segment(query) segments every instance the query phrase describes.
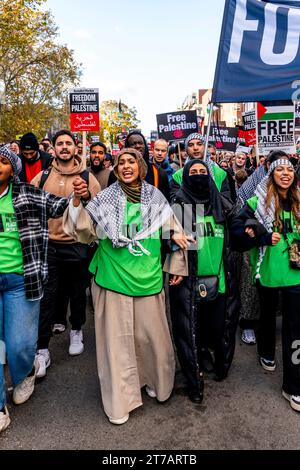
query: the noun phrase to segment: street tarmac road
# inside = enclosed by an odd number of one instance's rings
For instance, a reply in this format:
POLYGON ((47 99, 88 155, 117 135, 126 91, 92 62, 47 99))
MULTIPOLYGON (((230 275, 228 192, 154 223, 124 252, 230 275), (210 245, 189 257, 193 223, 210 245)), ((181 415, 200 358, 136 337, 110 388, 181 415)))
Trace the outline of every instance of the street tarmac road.
POLYGON ((181 372, 176 373, 176 382, 173 395, 164 405, 151 398, 143 391, 143 406, 132 412, 129 421, 121 426, 111 425, 103 412, 96 367, 95 344, 92 314, 89 310, 87 323, 84 329, 85 350, 82 355, 73 358, 68 355, 69 331, 54 337, 51 343, 52 366, 48 369, 46 378, 40 380, 36 385, 34 393, 28 402, 19 406, 12 405, 10 396, 8 406, 12 422, 8 429, 0 435, 0 449, 11 450, 109 450, 194 450, 299 449, 300 415, 291 409, 289 404, 281 395, 281 378, 282 372, 280 348, 280 318, 277 327, 278 344, 276 354, 278 366, 274 373, 264 371, 258 364, 255 346, 248 346, 241 343, 238 334, 236 352, 228 379, 221 383, 215 382, 210 376, 206 378, 204 401, 200 406, 190 402, 185 393, 181 372))

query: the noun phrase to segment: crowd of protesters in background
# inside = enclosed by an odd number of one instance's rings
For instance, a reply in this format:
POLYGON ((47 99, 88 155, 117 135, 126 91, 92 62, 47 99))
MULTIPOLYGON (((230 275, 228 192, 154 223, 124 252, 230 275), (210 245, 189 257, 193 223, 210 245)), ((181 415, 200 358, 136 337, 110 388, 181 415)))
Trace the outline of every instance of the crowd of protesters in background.
POLYGON ((119 426, 128 421, 130 412, 143 404, 141 390, 161 402, 168 400, 174 387, 176 355, 186 382, 187 396, 197 407, 205 397, 205 374, 213 374, 217 381, 226 380, 234 357, 237 326, 241 328, 241 340, 248 345, 257 345, 259 365, 268 372, 275 372, 276 316, 282 314, 283 382, 282 394, 293 410, 300 411, 300 383, 299 366, 293 362, 293 343, 300 339, 300 318, 298 314, 300 291, 300 246, 299 143, 296 155, 288 155, 280 149, 267 155, 220 150, 212 142, 207 146, 203 134, 192 133, 182 142, 168 142, 161 138, 151 144, 139 131, 133 131, 120 140, 120 151, 114 156, 107 145, 101 141, 89 143, 87 149, 69 130, 63 129, 39 142, 32 132, 25 133, 22 138, 0 145, 0 433, 10 425, 4 367, 9 367, 13 388, 12 402, 18 405, 28 401, 34 390, 36 377, 45 377, 50 364, 55 365, 49 346, 52 335, 64 333, 70 324, 68 354, 76 357, 84 352, 83 328, 86 320, 86 294, 91 289, 95 316, 96 355, 103 407, 110 422, 119 426), (170 320, 166 314, 166 307, 170 305, 170 320))

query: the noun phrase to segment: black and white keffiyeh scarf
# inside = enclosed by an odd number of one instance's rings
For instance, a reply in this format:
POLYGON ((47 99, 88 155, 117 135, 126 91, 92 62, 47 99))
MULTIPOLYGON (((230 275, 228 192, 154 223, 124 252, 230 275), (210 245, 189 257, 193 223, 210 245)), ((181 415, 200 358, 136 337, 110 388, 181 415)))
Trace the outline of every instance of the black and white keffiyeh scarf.
POLYGON ((238 197, 241 203, 241 207, 245 204, 247 200, 254 196, 256 188, 266 176, 267 175, 267 171, 263 165, 262 165, 252 173, 241 187, 239 188, 238 193, 238 197))
POLYGON ((258 203, 257 208, 255 212, 255 216, 260 223, 264 226, 269 233, 273 233, 273 226, 275 218, 275 200, 273 196, 270 206, 267 210, 266 206, 267 192, 269 179, 274 170, 279 166, 288 166, 294 170, 292 163, 286 159, 279 159, 272 163, 267 174, 263 179, 256 189, 255 194, 258 198, 258 203))
POLYGON ((163 195, 158 189, 144 181, 142 182, 141 197, 141 211, 142 227, 140 231, 131 239, 124 235, 125 218, 127 198, 118 181, 96 195, 96 197, 85 207, 87 211, 94 222, 100 229, 104 236, 110 239, 114 248, 118 248, 127 247, 131 254, 135 256, 150 255, 151 253, 142 246, 140 242, 158 231, 163 225, 173 214, 171 207, 163 195))
MULTIPOLYGON (((256 219, 264 226, 268 233, 272 233, 274 229, 275 213, 275 200, 273 196, 270 206, 266 209, 266 204, 268 185, 269 179, 274 170, 279 166, 283 165, 288 166, 294 170, 292 163, 286 159, 279 159, 272 163, 267 174, 263 179, 256 189, 255 194, 258 198, 258 202, 255 214, 256 219)), ((256 272, 256 279, 260 279, 260 268, 264 257, 266 252, 266 246, 264 246, 259 248, 259 258, 257 263, 256 272)))

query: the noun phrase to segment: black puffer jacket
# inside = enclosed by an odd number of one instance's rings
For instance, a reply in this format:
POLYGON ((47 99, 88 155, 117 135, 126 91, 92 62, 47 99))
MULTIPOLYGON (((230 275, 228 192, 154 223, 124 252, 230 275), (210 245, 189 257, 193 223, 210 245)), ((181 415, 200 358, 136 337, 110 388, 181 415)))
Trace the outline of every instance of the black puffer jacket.
MULTIPOLYGON (((197 330, 197 309, 194 303, 194 288, 197 275, 197 251, 188 251, 189 277, 185 278, 179 286, 170 288, 170 297, 173 334, 182 371, 187 379, 188 385, 191 389, 197 389, 201 394, 203 387, 203 381, 200 376, 200 369, 198 359, 198 349, 196 332, 197 330)), ((226 221, 224 226, 225 232, 223 257, 226 283, 226 307, 224 332, 220 348, 223 354, 215 371, 218 380, 224 379, 227 375, 232 362, 235 348, 235 338, 239 315, 240 303, 238 292, 236 255, 231 251, 229 240, 229 232, 226 221)), ((175 199, 174 203, 178 204, 179 202, 175 199)), ((184 205, 180 203, 181 209, 184 205)))

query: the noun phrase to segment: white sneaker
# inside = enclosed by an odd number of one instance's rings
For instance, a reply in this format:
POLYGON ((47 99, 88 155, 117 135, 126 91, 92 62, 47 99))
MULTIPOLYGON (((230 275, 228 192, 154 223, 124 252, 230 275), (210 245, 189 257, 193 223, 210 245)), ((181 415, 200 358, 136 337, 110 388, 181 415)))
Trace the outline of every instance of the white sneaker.
POLYGON ((241 340, 245 343, 249 345, 254 345, 256 344, 256 340, 255 333, 253 329, 244 329, 241 336, 241 340))
POLYGON ((119 419, 115 419, 109 418, 110 423, 117 425, 121 425, 127 422, 129 418, 129 414, 128 414, 123 417, 119 419))
POLYGON ((300 410, 300 396, 292 395, 287 394, 287 393, 282 390, 282 394, 284 398, 288 400, 290 402, 290 406, 295 410, 299 412, 300 410))
POLYGON ((52 328, 52 332, 55 334, 59 334, 64 332, 66 330, 66 326, 63 324, 54 324, 52 328))
POLYGON ((50 354, 49 349, 41 349, 39 350, 38 350, 36 355, 36 359, 39 364, 39 369, 37 373, 36 372, 36 377, 39 378, 45 377, 46 373, 46 369, 50 366, 51 362, 50 354))
POLYGON ((82 330, 71 330, 70 333, 70 339, 69 354, 72 356, 79 355, 84 351, 83 336, 82 330))
POLYGON ((149 397, 154 398, 158 397, 157 396, 154 390, 151 388, 147 386, 146 387, 146 393, 147 393, 149 397))
POLYGON ((34 374, 31 376, 27 377, 19 384, 14 388, 13 395, 13 402, 17 405, 23 404, 24 403, 29 399, 32 394, 34 390, 35 380, 37 372, 38 374, 39 368, 39 363, 35 358, 34 365, 34 374))
POLYGON ((9 417, 9 415, 6 405, 4 408, 4 411, 0 412, 0 432, 4 431, 9 425, 11 421, 9 417))

